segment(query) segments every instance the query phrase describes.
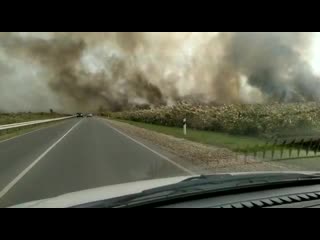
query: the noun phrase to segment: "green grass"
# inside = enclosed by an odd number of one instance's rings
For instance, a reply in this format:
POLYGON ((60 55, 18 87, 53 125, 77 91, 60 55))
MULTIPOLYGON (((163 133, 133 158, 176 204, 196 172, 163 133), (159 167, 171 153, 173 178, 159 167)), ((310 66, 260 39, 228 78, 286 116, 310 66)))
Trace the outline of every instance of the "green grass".
POLYGON ((220 147, 224 147, 228 148, 232 150, 237 150, 240 148, 245 148, 249 146, 255 146, 258 144, 265 144, 265 140, 261 138, 250 137, 233 135, 223 133, 208 131, 202 131, 198 130, 188 129, 186 137, 183 133, 183 128, 169 127, 144 123, 125 120, 116 120, 116 121, 124 122, 132 125, 150 130, 169 135, 179 138, 183 138, 192 141, 216 146, 220 147))

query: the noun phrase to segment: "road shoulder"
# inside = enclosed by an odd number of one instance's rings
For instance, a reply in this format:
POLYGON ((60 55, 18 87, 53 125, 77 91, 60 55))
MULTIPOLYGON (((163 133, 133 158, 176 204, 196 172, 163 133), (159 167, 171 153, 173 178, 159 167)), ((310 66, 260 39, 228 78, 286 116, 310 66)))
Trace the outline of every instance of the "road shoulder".
MULTIPOLYGON (((171 159, 172 159, 183 166, 198 174, 208 174, 220 172, 264 171, 280 171, 293 170, 292 166, 288 166, 272 162, 263 162, 252 159, 245 158, 236 154, 228 149, 216 147, 194 142, 180 138, 175 137, 156 132, 126 123, 108 119, 101 119, 104 121, 127 134, 131 137, 137 139, 145 144, 153 147, 154 149, 156 147, 158 151, 168 155, 169 154, 171 159)), ((295 170, 300 170, 297 166, 295 170)))

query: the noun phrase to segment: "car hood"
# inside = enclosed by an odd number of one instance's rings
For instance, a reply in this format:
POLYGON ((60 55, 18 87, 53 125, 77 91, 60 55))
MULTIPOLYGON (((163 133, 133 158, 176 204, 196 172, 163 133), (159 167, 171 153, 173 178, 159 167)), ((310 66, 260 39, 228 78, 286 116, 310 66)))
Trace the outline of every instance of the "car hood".
MULTIPOLYGON (((184 176, 168 178, 150 180, 140 181, 128 183, 109 186, 65 194, 63 195, 48 199, 40 200, 13 206, 10 208, 65 208, 72 207, 93 202, 115 198, 138 193, 147 190, 178 183, 185 180, 195 177, 199 177, 199 175, 192 176, 184 176)), ((232 176, 243 175, 268 174, 290 174, 294 173, 299 174, 320 174, 320 172, 298 171, 300 172, 294 171, 268 172, 262 171, 264 172, 253 172, 231 173, 225 173, 232 176)), ((214 175, 223 175, 223 173, 217 173, 214 175)))
POLYGON ((66 208, 97 201, 99 201, 119 197, 123 196, 142 192, 142 191, 164 186, 177 183, 190 178, 190 176, 177 177, 160 179, 134 182, 103 187, 87 190, 71 193, 48 199, 40 200, 13 206, 10 208, 66 208))

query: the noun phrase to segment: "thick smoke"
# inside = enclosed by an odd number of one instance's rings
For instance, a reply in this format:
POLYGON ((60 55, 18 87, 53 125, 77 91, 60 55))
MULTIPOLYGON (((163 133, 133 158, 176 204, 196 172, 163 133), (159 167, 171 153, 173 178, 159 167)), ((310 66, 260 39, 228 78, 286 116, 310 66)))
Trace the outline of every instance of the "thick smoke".
POLYGON ((249 103, 275 101, 289 102, 318 100, 320 93, 317 86, 320 81, 313 73, 307 59, 312 37, 312 33, 0 33, 0 111, 43 111, 53 108, 59 111, 94 111, 101 107, 105 109, 116 111, 143 105, 154 106, 173 104, 178 101, 185 100, 203 103, 249 103))
POLYGON ((245 75, 248 79, 249 85, 258 88, 264 95, 270 99, 285 101, 317 100, 320 91, 315 92, 313 86, 320 81, 313 75, 310 67, 303 57, 303 53, 311 43, 311 35, 308 33, 239 33, 233 35, 225 43, 225 55, 224 64, 233 70, 234 78, 239 73, 245 75))

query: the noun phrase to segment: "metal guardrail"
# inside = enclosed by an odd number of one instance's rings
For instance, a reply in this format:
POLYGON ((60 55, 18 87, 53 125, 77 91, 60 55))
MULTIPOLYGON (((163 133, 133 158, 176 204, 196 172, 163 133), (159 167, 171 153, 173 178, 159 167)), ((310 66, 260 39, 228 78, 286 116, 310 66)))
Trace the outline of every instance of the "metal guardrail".
POLYGON ((269 161, 283 161, 288 160, 299 159, 320 158, 320 137, 314 136, 313 137, 300 135, 300 136, 285 138, 273 139, 265 142, 264 144, 260 144, 237 148, 235 152, 240 155, 241 154, 246 160, 248 156, 252 159, 262 160, 269 161))
POLYGON ((70 117, 54 118, 55 119, 38 120, 26 122, 21 123, 17 123, 4 125, 0 125, 0 131, 5 130, 17 128, 22 127, 35 125, 45 123, 59 121, 68 119, 76 117, 77 116, 68 116, 70 117))

